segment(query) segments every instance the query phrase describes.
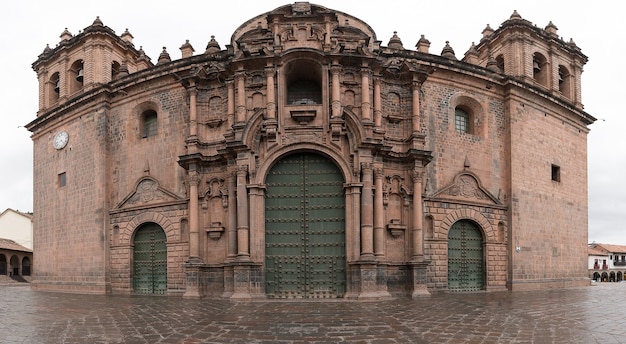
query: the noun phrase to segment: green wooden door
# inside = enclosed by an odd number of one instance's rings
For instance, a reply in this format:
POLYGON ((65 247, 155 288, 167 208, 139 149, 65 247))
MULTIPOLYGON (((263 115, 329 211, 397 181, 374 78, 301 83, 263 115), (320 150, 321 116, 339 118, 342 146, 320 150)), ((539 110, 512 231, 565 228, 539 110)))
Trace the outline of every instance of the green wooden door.
POLYGON ((138 229, 134 239, 133 264, 133 287, 135 293, 144 294, 164 294, 167 290, 167 259, 166 236, 164 232, 160 226, 153 223, 143 225, 138 229))
POLYGON ((331 298, 342 297, 345 292, 346 284, 345 229, 345 200, 343 190, 343 177, 337 166, 327 158, 313 153, 304 153, 289 156, 279 161, 269 172, 266 180, 265 221, 265 240, 266 295, 271 298, 331 298))
POLYGON ((482 290, 484 286, 483 238, 480 228, 472 221, 462 220, 455 223, 449 231, 448 242, 448 289, 451 291, 471 291, 482 290))

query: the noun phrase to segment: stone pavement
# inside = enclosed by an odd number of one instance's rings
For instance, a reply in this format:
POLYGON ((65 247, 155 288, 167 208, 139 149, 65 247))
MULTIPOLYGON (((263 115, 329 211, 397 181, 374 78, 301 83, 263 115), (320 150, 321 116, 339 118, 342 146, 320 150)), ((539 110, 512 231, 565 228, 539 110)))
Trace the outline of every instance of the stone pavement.
POLYGON ((592 287, 543 291, 452 294, 439 294, 414 300, 405 299, 371 302, 341 301, 322 302, 316 301, 259 301, 238 303, 222 300, 192 300, 175 297, 75 295, 32 291, 28 285, 0 285, 0 343, 32 343, 99 344, 110 343, 141 344, 254 343, 572 343, 626 343, 626 283, 601 283, 592 287))

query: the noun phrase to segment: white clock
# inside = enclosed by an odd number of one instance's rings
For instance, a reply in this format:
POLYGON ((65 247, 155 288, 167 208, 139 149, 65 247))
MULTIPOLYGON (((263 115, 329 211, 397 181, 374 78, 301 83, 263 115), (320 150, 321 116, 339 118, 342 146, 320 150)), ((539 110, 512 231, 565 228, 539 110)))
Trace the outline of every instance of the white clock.
POLYGON ((69 134, 65 131, 60 131, 54 136, 53 143, 54 148, 58 150, 62 149, 67 145, 69 138, 69 134))

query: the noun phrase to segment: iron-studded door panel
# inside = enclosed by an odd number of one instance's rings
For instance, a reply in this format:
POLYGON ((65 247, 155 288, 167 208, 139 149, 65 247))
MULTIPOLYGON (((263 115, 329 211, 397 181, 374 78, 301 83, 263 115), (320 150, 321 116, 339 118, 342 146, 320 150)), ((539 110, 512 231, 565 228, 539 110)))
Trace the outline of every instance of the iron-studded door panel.
POLYGON ((145 294, 164 294, 167 290, 167 260, 166 237, 164 232, 161 227, 155 224, 151 223, 142 226, 137 232, 134 239, 133 264, 134 271, 133 278, 133 288, 136 293, 145 294))
POLYGON ((343 193, 343 177, 338 168, 328 159, 316 154, 305 153, 290 156, 280 161, 272 168, 267 177, 266 208, 266 293, 268 297, 281 298, 324 298, 341 297, 345 292, 345 199, 343 193))
POLYGON ((462 220, 455 223, 449 231, 448 239, 448 289, 451 291, 471 291, 482 290, 484 286, 483 240, 481 231, 479 227, 471 221, 462 220))

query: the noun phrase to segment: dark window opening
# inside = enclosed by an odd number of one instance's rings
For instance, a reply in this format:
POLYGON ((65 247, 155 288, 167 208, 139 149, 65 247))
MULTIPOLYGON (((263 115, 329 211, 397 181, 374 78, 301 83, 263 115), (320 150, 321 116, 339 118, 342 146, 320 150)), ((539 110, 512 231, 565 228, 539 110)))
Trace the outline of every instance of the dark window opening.
POLYGON ((145 138, 156 136, 157 132, 157 115, 156 111, 152 110, 146 110, 142 115, 143 128, 142 137, 145 138))
POLYGON ((470 117, 469 113, 462 109, 457 107, 455 110, 455 129, 457 132, 464 133, 470 133, 470 117))
POLYGON ((59 174, 58 175, 58 183, 59 187, 63 187, 66 186, 66 173, 64 172, 59 174))
POLYGON ((297 80, 288 85, 288 104, 297 105, 322 104, 322 98, 320 86, 316 82, 309 80, 297 80))
POLYGON ((556 165, 552 165, 551 168, 551 179, 554 181, 559 182, 561 181, 560 174, 560 167, 556 165))

